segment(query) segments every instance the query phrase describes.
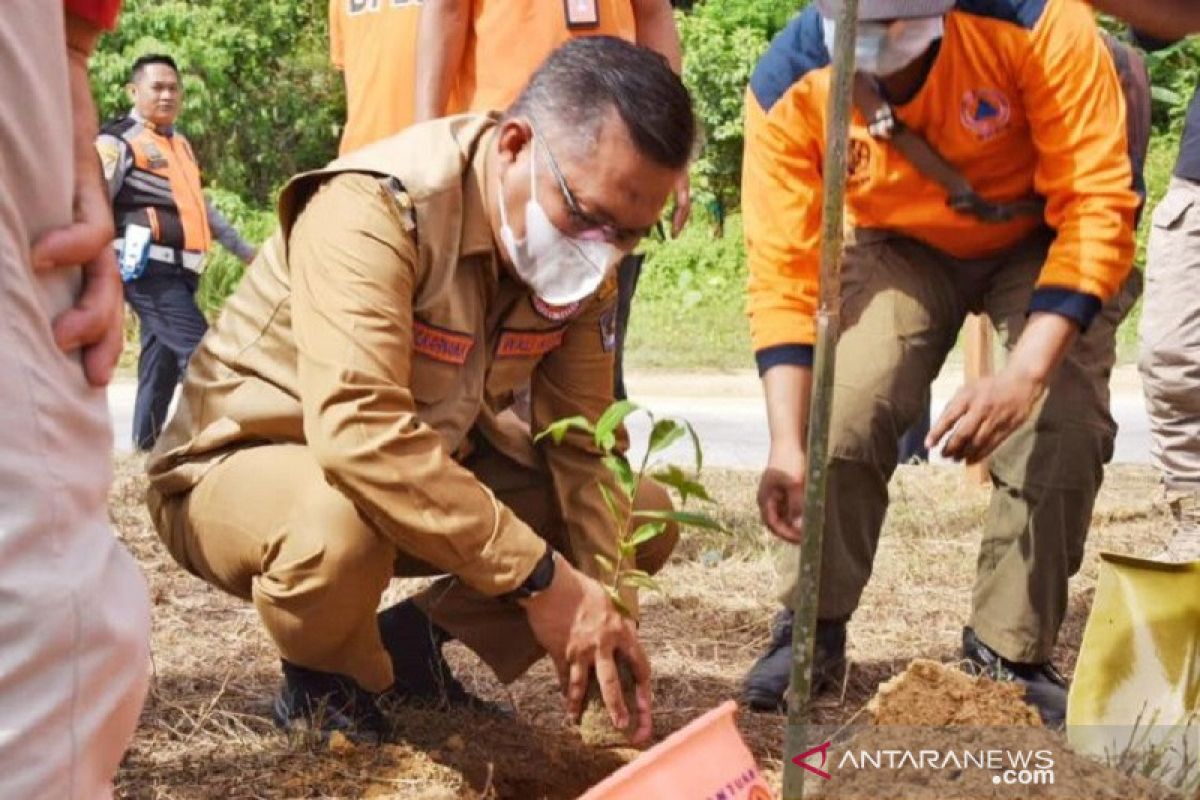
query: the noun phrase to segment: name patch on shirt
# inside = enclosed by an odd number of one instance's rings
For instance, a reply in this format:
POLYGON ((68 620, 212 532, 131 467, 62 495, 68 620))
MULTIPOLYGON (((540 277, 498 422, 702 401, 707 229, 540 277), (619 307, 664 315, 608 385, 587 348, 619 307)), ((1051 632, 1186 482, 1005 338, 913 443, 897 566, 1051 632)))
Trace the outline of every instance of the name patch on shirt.
POLYGON ((439 328, 414 319, 413 324, 413 350, 417 353, 442 362, 461 366, 465 363, 474 343, 474 339, 470 336, 439 328))
POLYGON ((559 328, 554 330, 538 331, 502 330, 497 347, 496 358, 521 358, 540 357, 560 346, 565 338, 566 328, 559 328))
POLYGON ((996 89, 986 88, 985 89, 971 90, 964 93, 960 111, 960 118, 964 126, 982 140, 990 139, 1005 129, 1011 118, 1011 104, 1005 94, 996 89))

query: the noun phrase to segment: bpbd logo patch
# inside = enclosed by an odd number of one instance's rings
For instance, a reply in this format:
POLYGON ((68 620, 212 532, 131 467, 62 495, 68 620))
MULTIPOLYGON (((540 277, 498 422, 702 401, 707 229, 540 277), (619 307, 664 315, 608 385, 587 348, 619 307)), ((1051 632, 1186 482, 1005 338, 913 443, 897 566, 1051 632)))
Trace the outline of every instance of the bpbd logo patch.
POLYGON ((960 113, 961 123, 983 141, 992 138, 1007 127, 1011 118, 1011 103, 1005 94, 996 89, 987 88, 968 91, 964 93, 960 113))

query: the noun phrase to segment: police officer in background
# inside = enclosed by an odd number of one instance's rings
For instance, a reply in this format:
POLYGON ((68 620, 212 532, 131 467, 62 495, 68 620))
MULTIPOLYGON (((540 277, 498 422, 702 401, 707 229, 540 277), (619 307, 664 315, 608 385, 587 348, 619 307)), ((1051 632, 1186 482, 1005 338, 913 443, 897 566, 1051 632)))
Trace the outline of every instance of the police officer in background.
POLYGON ((171 56, 152 54, 139 57, 133 64, 128 89, 134 106, 128 115, 104 125, 96 142, 113 206, 117 248, 126 299, 139 318, 141 345, 133 426, 133 444, 137 450, 150 450, 163 426, 174 391, 189 358, 208 326, 194 299, 205 256, 213 238, 248 265, 256 253, 202 193, 199 168, 190 144, 174 127, 183 95, 178 69, 171 56))

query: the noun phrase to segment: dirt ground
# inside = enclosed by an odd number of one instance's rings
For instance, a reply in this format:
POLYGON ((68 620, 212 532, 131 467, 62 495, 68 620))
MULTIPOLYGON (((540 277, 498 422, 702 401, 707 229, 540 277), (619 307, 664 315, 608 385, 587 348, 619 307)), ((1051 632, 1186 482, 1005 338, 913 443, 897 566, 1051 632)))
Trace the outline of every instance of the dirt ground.
MULTIPOLYGON (((178 568, 157 541, 142 505, 144 483, 138 458, 119 458, 111 505, 113 524, 148 574, 154 603, 154 680, 138 734, 117 779, 117 795, 123 798, 368 798, 562 800, 573 798, 637 754, 629 749, 587 749, 564 720, 552 672, 544 662, 506 690, 469 654, 451 644, 449 655, 465 685, 482 696, 512 705, 516 720, 503 722, 472 714, 411 710, 397 717, 395 742, 380 747, 330 746, 275 730, 266 708, 279 679, 278 658, 250 606, 217 592, 178 568)), ((966 485, 961 469, 902 467, 892 487, 893 500, 872 579, 850 629, 851 668, 841 694, 818 700, 815 721, 836 730, 869 721, 865 706, 882 683, 902 672, 914 658, 954 663, 967 614, 978 539, 988 496, 986 489, 966 485)), ((727 538, 702 533, 686 538, 661 578, 664 593, 644 598, 643 639, 654 662, 656 736, 662 738, 737 692, 738 680, 765 644, 772 612, 770 556, 753 507, 755 474, 712 470, 705 477, 733 534, 727 538)), ((1164 541, 1168 527, 1149 469, 1119 466, 1109 471, 1081 573, 1072 581, 1070 608, 1055 655, 1058 666, 1070 675, 1090 603, 1102 548, 1146 555, 1164 541)), ((742 713, 738 725, 765 774, 777 782, 781 769, 784 716, 742 713)), ((412 590, 413 582, 396 581, 385 600, 394 600, 412 590)), ((1051 736, 1037 728, 1025 728, 1022 736, 1051 736)))

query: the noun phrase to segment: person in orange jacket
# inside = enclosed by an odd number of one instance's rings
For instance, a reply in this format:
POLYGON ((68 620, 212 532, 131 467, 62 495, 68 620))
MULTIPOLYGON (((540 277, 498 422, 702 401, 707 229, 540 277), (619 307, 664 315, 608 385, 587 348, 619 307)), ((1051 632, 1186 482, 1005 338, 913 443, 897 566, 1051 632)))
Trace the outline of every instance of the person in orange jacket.
POLYGON ((343 73, 347 102, 347 119, 341 137, 339 153, 343 155, 401 131, 414 122, 414 89, 417 33, 422 7, 422 0, 329 0, 330 57, 335 67, 343 73))
MULTIPOLYGON (((887 484, 896 464, 896 436, 913 422, 969 311, 988 314, 1009 354, 998 373, 965 385, 952 400, 925 441, 951 459, 975 462, 989 457, 993 487, 962 656, 997 677, 1020 681, 1048 724, 1063 721, 1066 687, 1049 660, 1066 609, 1068 577, 1079 569, 1092 508, 1117 429, 1108 411, 1108 376, 1115 359, 1115 330, 1137 294, 1131 275, 1137 197, 1127 145, 1124 100, 1115 65, 1087 6, 1079 0, 979 2, 975 0, 861 0, 856 45, 856 115, 851 126, 846 207, 853 229, 842 264, 841 333, 837 353, 814 674, 818 688, 838 682, 845 665, 846 626, 866 585, 888 503, 887 484), (899 146, 919 139, 961 176, 964 188, 955 196, 899 146)), ((766 398, 771 446, 757 496, 763 520, 775 537, 796 544, 804 536, 804 488, 808 470, 806 437, 817 305, 823 159, 832 44, 841 0, 819 0, 781 31, 756 68, 747 95, 743 196, 752 340, 766 398)), ((773 709, 782 703, 790 663, 791 616, 780 614, 771 646, 745 679, 745 699, 751 707, 773 709)), ((796 592, 798 555, 788 547, 779 595, 786 608, 796 592)))

